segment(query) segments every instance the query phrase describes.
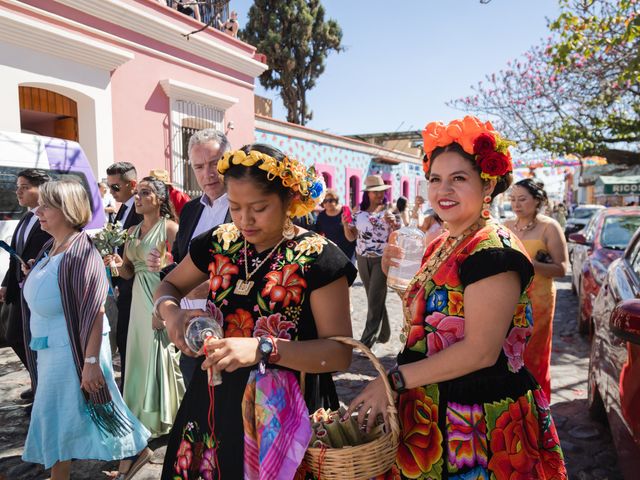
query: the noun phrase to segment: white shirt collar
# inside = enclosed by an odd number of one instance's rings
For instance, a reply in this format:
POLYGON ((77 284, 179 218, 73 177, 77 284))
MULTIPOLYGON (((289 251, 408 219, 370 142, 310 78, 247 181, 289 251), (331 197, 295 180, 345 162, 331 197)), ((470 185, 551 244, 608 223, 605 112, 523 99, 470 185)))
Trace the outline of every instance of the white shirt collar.
POLYGON ((228 206, 228 201, 227 194, 225 193, 217 198, 211 203, 209 197, 205 194, 201 195, 200 202, 201 204, 208 208, 218 208, 224 206, 228 206))
POLYGON ((132 206, 135 200, 135 198, 133 195, 131 198, 124 203, 128 210, 129 209, 132 207, 132 206))

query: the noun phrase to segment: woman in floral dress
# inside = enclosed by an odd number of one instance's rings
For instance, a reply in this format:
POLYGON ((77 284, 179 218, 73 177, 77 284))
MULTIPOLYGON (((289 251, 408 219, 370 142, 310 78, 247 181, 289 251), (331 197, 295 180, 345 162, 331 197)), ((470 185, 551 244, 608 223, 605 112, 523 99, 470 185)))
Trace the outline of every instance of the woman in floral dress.
POLYGON ((381 175, 370 175, 364 180, 363 196, 359 211, 354 214, 354 225, 348 226, 345 231, 349 240, 356 240, 356 255, 358 271, 364 285, 367 298, 367 317, 364 330, 359 341, 371 348, 376 342, 387 343, 391 335, 388 313, 386 308, 387 280, 386 275, 381 268, 381 262, 383 251, 389 240, 390 234, 400 226, 400 218, 392 214, 386 203, 386 193, 392 186, 385 184, 381 175))
POLYGON ((189 386, 170 436, 162 479, 190 479, 293 478, 310 439, 309 412, 321 406, 337 408, 337 398, 329 372, 347 368, 351 359, 350 348, 325 338, 336 335, 351 335, 348 288, 355 276, 355 268, 335 244, 291 224, 290 217, 305 215, 321 201, 324 186, 314 172, 269 146, 253 145, 225 155, 217 165, 226 185, 233 223, 222 225, 192 240, 189 256, 168 275, 156 293, 156 310, 166 322, 170 337, 184 353, 192 355, 184 341, 184 328, 190 318, 203 315, 203 311, 181 311, 177 305, 179 298, 208 277, 210 286, 208 301, 209 314, 223 325, 224 338, 207 342, 207 357, 202 366, 222 373, 222 384, 208 389, 207 371, 199 369, 189 386), (300 371, 307 373, 303 398, 298 382, 300 371))
MULTIPOLYGON (((395 466, 381 478, 467 479, 567 479, 566 471, 558 438, 546 398, 539 385, 524 365, 523 354, 532 329, 532 312, 527 290, 534 273, 532 265, 520 241, 508 231, 491 221, 489 209, 492 198, 510 186, 512 166, 508 142, 501 138, 491 125, 469 116, 446 125, 439 122, 429 123, 423 133, 426 160, 424 166, 429 183, 429 200, 435 211, 447 224, 448 230, 428 246, 422 267, 406 291, 403 301, 405 324, 403 331, 404 349, 398 356, 398 366, 389 372, 388 378, 397 395, 397 405, 401 427, 400 441, 395 466)), ((358 411, 361 423, 370 428, 368 419, 387 416, 383 383, 379 377, 370 383, 352 402, 349 412, 358 411)), ((385 251, 384 268, 394 262, 399 253, 390 247, 385 251)))

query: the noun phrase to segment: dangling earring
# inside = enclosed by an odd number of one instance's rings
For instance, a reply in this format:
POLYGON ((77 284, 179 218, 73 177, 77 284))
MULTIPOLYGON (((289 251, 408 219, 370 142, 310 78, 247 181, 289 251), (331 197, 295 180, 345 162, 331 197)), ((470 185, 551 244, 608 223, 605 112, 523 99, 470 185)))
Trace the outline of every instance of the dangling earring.
POLYGON ((295 236, 296 230, 295 232, 295 227, 292 221, 288 216, 284 222, 284 226, 282 234, 285 239, 290 240, 294 238, 295 236))
POLYGON ((489 220, 491 217, 490 206, 491 208, 491 200, 492 200, 491 196, 488 195, 484 196, 483 201, 481 213, 481 218, 485 220, 489 220))

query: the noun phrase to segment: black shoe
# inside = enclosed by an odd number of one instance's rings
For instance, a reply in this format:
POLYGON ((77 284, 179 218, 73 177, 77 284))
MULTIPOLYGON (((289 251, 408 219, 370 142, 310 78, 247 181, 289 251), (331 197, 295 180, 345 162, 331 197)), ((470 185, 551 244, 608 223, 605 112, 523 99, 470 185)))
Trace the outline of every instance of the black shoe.
POLYGON ((23 400, 33 400, 34 396, 33 390, 30 388, 31 389, 24 390, 24 391, 20 393, 19 397, 23 400))

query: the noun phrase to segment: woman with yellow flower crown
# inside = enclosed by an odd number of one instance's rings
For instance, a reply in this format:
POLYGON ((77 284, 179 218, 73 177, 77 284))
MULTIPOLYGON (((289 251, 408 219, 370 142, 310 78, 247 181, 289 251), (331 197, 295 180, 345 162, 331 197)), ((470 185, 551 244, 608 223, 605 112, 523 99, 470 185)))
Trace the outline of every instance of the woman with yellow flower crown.
POLYGON ((185 395, 170 436, 162 479, 282 479, 293 478, 311 438, 309 412, 321 407, 338 408, 337 395, 329 372, 347 369, 351 360, 351 349, 326 338, 337 335, 351 336, 348 288, 356 276, 355 268, 337 246, 318 235, 292 225, 291 218, 307 215, 321 202, 325 188, 322 178, 313 170, 267 145, 251 145, 227 154, 218 162, 218 170, 226 186, 233 223, 221 225, 191 240, 190 253, 165 279, 156 292, 155 310, 165 320, 171 340, 187 355, 205 355, 185 395), (222 325, 224 339, 208 339, 202 352, 192 353, 185 342, 185 327, 192 318, 204 315, 201 310, 179 310, 179 298, 209 278, 208 314, 222 325), (208 368, 213 374, 221 373, 222 383, 214 386, 208 379, 208 368), (301 371, 307 373, 304 397, 298 384, 301 371))
MULTIPOLYGON (((424 169, 429 183, 429 202, 449 228, 429 245, 421 268, 404 294, 403 350, 398 356, 398 365, 389 371, 388 379, 396 394, 401 431, 396 463, 383 479, 427 478, 432 479, 566 479, 567 475, 557 434, 544 393, 524 365, 523 353, 532 329, 531 305, 527 293, 534 271, 524 247, 511 232, 491 221, 489 209, 492 198, 507 189, 511 182, 512 165, 508 142, 501 138, 489 122, 483 123, 473 116, 445 124, 435 122, 428 124, 423 132, 425 159, 424 169)), ((359 421, 369 430, 379 416, 388 416, 383 380, 376 378, 351 403, 347 414, 358 412, 359 421)), ((383 269, 393 264, 400 255, 399 248, 388 246, 383 257, 383 269)))

